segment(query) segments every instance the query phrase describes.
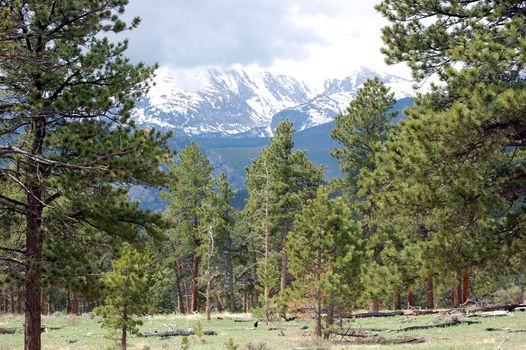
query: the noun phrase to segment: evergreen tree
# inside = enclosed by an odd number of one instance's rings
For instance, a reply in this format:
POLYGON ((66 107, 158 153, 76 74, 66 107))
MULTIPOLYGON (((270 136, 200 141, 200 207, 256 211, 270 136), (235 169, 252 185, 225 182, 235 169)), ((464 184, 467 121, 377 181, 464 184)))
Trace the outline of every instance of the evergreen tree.
POLYGON ((338 297, 342 297, 348 300, 356 300, 360 278, 361 251, 360 232, 359 225, 354 221, 350 220, 351 213, 342 198, 330 200, 326 188, 319 188, 316 198, 310 200, 297 217, 294 228, 287 240, 287 250, 289 254, 290 270, 295 278, 293 286, 314 303, 315 307, 315 335, 322 336, 322 310, 325 305, 333 310, 338 297))
POLYGON ((234 258, 234 240, 233 233, 237 217, 237 212, 231 205, 234 193, 227 179, 226 174, 222 173, 220 175, 217 197, 217 211, 220 220, 216 229, 219 242, 219 248, 224 258, 220 260, 224 262, 224 285, 227 286, 228 304, 229 312, 236 312, 235 299, 234 258))
MULTIPOLYGON (((177 265, 183 267, 187 256, 191 255, 191 279, 192 299, 188 311, 194 312, 198 311, 198 301, 200 257, 199 250, 203 242, 203 235, 200 231, 202 223, 206 216, 206 203, 210 203, 213 192, 214 180, 211 176, 213 169, 206 155, 202 154, 197 143, 193 142, 178 155, 178 163, 170 163, 170 180, 168 184, 169 192, 164 193, 163 198, 169 203, 168 214, 174 226, 171 235, 178 249, 179 255, 177 265)), ((177 276, 181 276, 181 270, 177 276)))
POLYGON ((387 139, 389 132, 392 127, 391 122, 397 114, 396 110, 389 112, 395 101, 393 93, 376 77, 366 81, 355 97, 346 109, 346 113, 337 115, 335 126, 331 133, 332 138, 341 143, 343 147, 333 151, 332 155, 340 160, 340 170, 347 175, 344 187, 349 196, 356 198, 359 189, 358 182, 362 170, 372 170, 376 167, 375 162, 375 155, 381 151, 381 146, 387 139))
POLYGON ((95 313, 102 315, 102 326, 120 332, 121 350, 126 350, 128 333, 138 334, 137 326, 142 324, 142 321, 138 320, 134 316, 143 314, 148 310, 150 295, 148 291, 150 284, 149 272, 152 262, 152 256, 135 250, 130 244, 124 243, 120 251, 118 259, 112 262, 112 270, 104 273, 101 279, 104 289, 104 305, 95 309, 95 313))
MULTIPOLYGON (((346 175, 346 179, 337 181, 337 186, 343 193, 353 213, 353 217, 361 222, 362 234, 367 240, 368 250, 371 256, 371 263, 366 271, 370 281, 376 280, 381 272, 381 252, 387 238, 386 231, 378 231, 371 219, 371 215, 374 209, 374 203, 371 199, 371 194, 382 189, 380 182, 372 184, 368 179, 369 174, 377 168, 377 155, 382 152, 384 144, 393 128, 392 121, 398 112, 390 110, 395 101, 393 94, 377 77, 366 81, 346 110, 346 114, 336 116, 336 124, 331 136, 343 145, 343 148, 333 150, 332 155, 340 160, 340 168, 346 175)), ((367 293, 372 302, 372 308, 377 311, 380 306, 380 297, 383 293, 379 288, 379 284, 370 282, 366 284, 367 293)))
POLYGON ((293 226, 294 217, 299 211, 304 202, 315 195, 316 188, 323 182, 323 168, 318 168, 311 163, 302 151, 293 151, 293 125, 288 119, 278 125, 270 146, 264 149, 260 158, 256 159, 247 170, 246 184, 249 194, 245 209, 245 217, 250 218, 252 241, 261 243, 259 250, 262 256, 257 273, 264 288, 265 308, 265 314, 269 313, 271 304, 269 299, 276 291, 275 277, 277 272, 280 276, 279 283, 280 291, 284 290, 287 284, 288 268, 288 260, 285 245, 286 238, 293 226))
MULTIPOLYGON (((3 261, 22 268, 26 294, 25 317, 25 350, 41 349, 41 294, 43 278, 49 270, 45 264, 61 262, 60 247, 87 232, 105 239, 112 236, 128 240, 136 240, 138 231, 159 233, 152 224, 160 217, 140 211, 137 205, 121 201, 127 186, 134 184, 144 185, 161 184, 165 176, 159 166, 166 158, 165 138, 155 131, 136 130, 129 117, 135 101, 148 89, 147 81, 155 67, 131 64, 124 54, 128 42, 112 43, 105 35, 118 32, 136 27, 140 21, 135 17, 129 26, 120 19, 127 0, 93 1, 14 1, 1 1, 0 18, 0 138, 0 188, 14 188, 13 195, 1 193, 0 209, 23 219, 22 231, 25 247, 19 251, 7 251, 3 261), (59 254, 48 259, 43 253, 48 248, 59 254)), ((97 241, 96 236, 85 241, 97 241)))
POLYGON ((384 29, 385 54, 389 63, 405 62, 409 64, 415 77, 420 81, 433 74, 443 81, 442 85, 433 87, 431 92, 416 99, 416 107, 409 112, 409 120, 400 125, 400 130, 387 145, 385 153, 380 157, 382 165, 370 178, 389 184, 378 197, 377 202, 382 209, 376 216, 390 221, 395 215, 387 208, 398 207, 404 212, 399 231, 409 237, 417 233, 416 227, 420 226, 423 234, 422 255, 430 258, 443 280, 450 280, 454 286, 454 299, 458 299, 459 279, 463 282, 463 300, 469 297, 470 269, 492 267, 501 272, 505 266, 520 269, 523 264, 525 206, 521 203, 525 192, 525 119, 523 113, 525 103, 524 72, 525 53, 523 40, 526 20, 521 1, 452 1, 422 2, 385 0, 377 7, 392 23, 384 29))

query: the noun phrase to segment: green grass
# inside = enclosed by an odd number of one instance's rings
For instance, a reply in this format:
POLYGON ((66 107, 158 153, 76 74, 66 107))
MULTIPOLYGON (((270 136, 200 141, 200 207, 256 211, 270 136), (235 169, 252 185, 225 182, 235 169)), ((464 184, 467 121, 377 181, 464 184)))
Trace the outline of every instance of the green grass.
MULTIPOLYGON (((401 349, 431 349, 439 350, 496 349, 503 340, 507 339, 502 346, 502 350, 526 349, 526 333, 512 333, 504 331, 489 332, 484 329, 490 327, 497 328, 526 329, 526 313, 517 312, 510 317, 486 318, 469 318, 482 323, 471 325, 461 325, 445 328, 439 328, 406 332, 381 332, 387 338, 418 335, 425 337, 425 343, 410 345, 390 345, 317 342, 307 333, 312 330, 312 321, 277 322, 271 326, 279 330, 271 330, 261 321, 258 328, 254 329, 252 322, 234 322, 234 318, 243 318, 250 319, 250 315, 245 314, 233 315, 223 314, 223 320, 218 320, 216 315, 212 321, 206 321, 202 315, 183 316, 169 315, 157 315, 143 318, 144 324, 140 331, 168 330, 168 325, 177 328, 192 328, 199 319, 205 330, 215 330, 219 335, 203 337, 207 341, 203 344, 194 337, 190 337, 190 349, 201 350, 226 349, 225 343, 231 338, 240 345, 239 350, 247 349, 247 343, 265 343, 268 349, 292 349, 297 347, 310 348, 321 347, 329 349, 378 349, 382 350, 401 349), (302 326, 307 326, 308 330, 301 330, 302 326)), ((99 319, 86 316, 43 316, 43 324, 49 327, 59 327, 42 334, 43 349, 53 349, 57 350, 68 349, 107 349, 115 343, 105 336, 109 333, 100 327, 99 319)), ((355 328, 397 329, 410 326, 434 324, 439 320, 437 315, 428 316, 375 318, 361 319, 349 323, 355 328)), ((156 338, 144 338, 133 336, 129 339, 129 349, 181 349, 182 336, 165 339, 156 338)), ((0 350, 23 349, 23 333, 10 335, 0 335, 0 350)), ((23 320, 21 316, 0 315, 0 327, 16 327, 21 329, 23 320)))

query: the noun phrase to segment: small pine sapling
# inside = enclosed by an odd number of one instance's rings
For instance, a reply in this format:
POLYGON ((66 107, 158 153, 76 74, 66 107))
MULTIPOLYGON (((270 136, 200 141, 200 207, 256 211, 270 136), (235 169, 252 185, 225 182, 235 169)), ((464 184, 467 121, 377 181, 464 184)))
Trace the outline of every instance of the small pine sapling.
POLYGON ((102 282, 105 294, 104 305, 96 308, 95 313, 102 316, 102 326, 119 333, 121 337, 121 350, 126 350, 127 333, 137 334, 138 330, 137 326, 143 323, 134 316, 139 315, 147 311, 149 306, 149 295, 148 290, 150 283, 149 269, 152 261, 152 256, 135 250, 130 244, 124 243, 120 251, 119 258, 112 262, 112 270, 105 273, 102 277, 102 282))

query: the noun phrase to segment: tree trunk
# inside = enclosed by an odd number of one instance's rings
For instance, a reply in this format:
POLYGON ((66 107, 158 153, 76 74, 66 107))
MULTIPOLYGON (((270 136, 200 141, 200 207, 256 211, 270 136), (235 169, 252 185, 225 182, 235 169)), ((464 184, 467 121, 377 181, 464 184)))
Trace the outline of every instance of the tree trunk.
POLYGON ((432 276, 427 279, 427 308, 429 309, 433 309, 434 307, 434 289, 432 276))
POLYGON ((462 303, 466 303, 470 296, 470 284, 469 267, 466 265, 464 268, 463 274, 463 278, 462 303))
POLYGON ((247 290, 245 290, 247 289, 243 290, 243 301, 242 299, 243 306, 243 310, 245 313, 248 312, 247 299, 247 290))
POLYGON ((408 287, 407 304, 408 308, 410 308, 414 306, 414 298, 412 290, 409 288, 408 287))
POLYGON ((460 293, 460 285, 457 283, 456 282, 453 286, 452 290, 453 304, 453 308, 458 308, 460 305, 460 297, 459 299, 460 293))
POLYGON ((395 310, 401 310, 401 296, 399 292, 398 291, 395 295, 395 310))
POLYGON ((234 278, 233 274, 232 251, 232 238, 228 236, 227 241, 227 267, 228 279, 229 301, 229 312, 233 313, 237 310, 235 310, 234 278))
POLYGON ((194 253, 193 260, 193 264, 192 285, 192 304, 191 311, 193 312, 197 312, 198 310, 198 283, 199 265, 199 261, 200 259, 197 253, 194 253))
POLYGON ((210 296, 211 282, 209 278, 207 282, 206 295, 206 307, 205 305, 206 312, 206 316, 208 321, 212 320, 211 319, 211 313, 210 300, 210 296))
POLYGON ((127 328, 128 327, 124 326, 122 328, 121 346, 121 350, 126 350, 127 348, 127 328))
MULTIPOLYGON (((333 300, 332 302, 333 297, 332 292, 330 297, 331 301, 328 306, 326 322, 327 328, 331 327, 334 323, 334 308, 335 308, 333 300)), ((326 339, 329 339, 330 333, 329 331, 326 331, 323 336, 325 340, 326 339)))
MULTIPOLYGON (((41 350, 41 318, 42 308, 40 295, 41 291, 39 266, 41 259, 41 254, 42 244, 40 234, 42 207, 41 200, 42 190, 39 186, 31 185, 28 196, 28 206, 26 240, 26 262, 27 264, 25 276, 25 287, 26 291, 25 306, 25 324, 24 328, 25 350, 41 350)), ((35 176, 38 172, 39 171, 35 171, 35 176)))
POLYGON ((222 313, 223 311, 223 306, 220 298, 218 293, 216 291, 215 295, 215 299, 218 313, 222 313))
POLYGON ((322 335, 321 320, 321 292, 318 288, 316 291, 316 309, 315 322, 316 320, 315 329, 315 334, 317 337, 321 337, 322 335))
POLYGON ((23 298, 23 294, 18 287, 17 292, 17 299, 16 310, 17 314, 22 314, 23 312, 23 308, 22 304, 23 298))
POLYGON ((187 279, 183 279, 183 287, 185 300, 186 306, 186 310, 185 310, 188 314, 191 310, 191 302, 187 279))
POLYGON ((183 291, 181 285, 181 270, 180 265, 181 264, 177 263, 176 272, 176 283, 177 303, 177 313, 182 314, 186 313, 185 312, 184 302, 184 298, 183 291))
POLYGON ((288 267, 287 269, 288 261, 288 257, 286 253, 284 252, 282 253, 281 264, 281 268, 280 275, 281 273, 280 280, 280 291, 284 291, 286 287, 287 277, 287 273, 288 267))
POLYGON ((373 302, 371 304, 371 310, 374 312, 378 312, 380 308, 380 301, 378 300, 373 300, 373 302))

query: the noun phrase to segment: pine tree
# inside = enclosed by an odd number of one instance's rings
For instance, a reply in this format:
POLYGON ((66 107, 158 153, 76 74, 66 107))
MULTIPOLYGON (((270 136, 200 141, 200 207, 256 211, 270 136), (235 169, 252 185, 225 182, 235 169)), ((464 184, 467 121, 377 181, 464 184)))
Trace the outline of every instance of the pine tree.
POLYGON ((322 333, 322 311, 324 306, 333 307, 338 297, 356 301, 359 283, 360 264, 362 260, 361 255, 360 229, 358 223, 350 220, 351 213, 342 198, 330 200, 326 188, 319 188, 316 198, 310 200, 297 217, 294 228, 287 240, 287 249, 289 256, 290 270, 295 278, 293 286, 314 303, 315 307, 315 334, 320 337, 322 333))
POLYGON ((333 151, 332 155, 340 160, 340 170, 348 176, 343 187, 351 198, 356 198, 360 189, 358 183, 362 170, 372 171, 375 167, 375 155, 381 151, 382 144, 387 140, 389 132, 392 128, 391 122, 398 113, 394 111, 390 111, 395 101, 393 93, 376 77, 366 81, 355 97, 346 109, 346 113, 337 115, 335 127, 331 133, 332 138, 341 143, 343 147, 333 151))
POLYGON ((337 186, 343 193, 353 213, 354 218, 361 222, 363 236, 367 238, 368 249, 371 253, 371 263, 366 271, 369 276, 369 283, 365 286, 372 302, 372 308, 377 311, 380 306, 380 295, 384 294, 379 290, 378 283, 371 283, 378 278, 377 274, 381 273, 381 252, 386 241, 385 232, 378 231, 371 219, 375 204, 371 200, 371 194, 380 191, 382 187, 379 182, 373 183, 369 181, 369 174, 377 168, 377 155, 382 152, 384 145, 393 129, 392 122, 396 115, 397 111, 390 111, 395 101, 393 93, 377 78, 373 78, 366 81, 346 110, 346 114, 341 114, 336 117, 336 124, 331 136, 344 146, 333 151, 332 155, 340 160, 340 169, 346 174, 346 178, 342 180, 337 180, 337 186))
POLYGON ((49 257, 44 255, 45 248, 60 253, 59 247, 86 232, 106 238, 119 236, 123 239, 135 240, 139 229, 158 234, 152 224, 160 217, 140 211, 137 205, 121 201, 127 186, 134 184, 147 185, 163 183, 164 175, 159 166, 167 158, 166 138, 154 131, 137 130, 129 118, 135 101, 148 89, 147 81, 156 67, 131 64, 124 54, 128 42, 113 43, 105 37, 109 33, 117 33, 136 27, 140 21, 135 17, 129 26, 120 19, 126 4, 126 0, 84 2, 70 1, 2 1, 0 13, 0 112, 2 116, 0 120, 0 187, 16 188, 13 195, 3 195, 0 200, 1 209, 24 219, 23 232, 25 247, 19 252, 7 252, 4 261, 22 267, 26 292, 25 323, 25 350, 41 349, 41 292, 43 279, 53 265, 61 261, 61 255, 49 257))
POLYGON ((305 201, 315 195, 316 188, 323 182, 323 168, 315 167, 301 150, 293 150, 293 136, 294 130, 292 124, 288 119, 278 125, 270 146, 264 149, 262 155, 248 168, 245 183, 249 193, 245 209, 245 217, 250 219, 251 230, 253 235, 252 240, 262 242, 258 250, 262 252, 263 259, 259 263, 257 274, 264 289, 265 314, 269 314, 271 307, 270 297, 275 294, 277 287, 273 280, 279 270, 279 288, 281 292, 286 288, 288 272, 288 259, 285 247, 286 238, 293 227, 294 218, 305 201))
POLYGON ((153 259, 151 255, 137 251, 129 243, 124 243, 120 251, 118 259, 112 262, 112 270, 104 273, 101 279, 104 287, 104 305, 95 309, 95 313, 102 316, 102 326, 114 330, 120 332, 121 350, 126 350, 128 333, 136 334, 139 332, 137 326, 143 323, 133 316, 144 314, 148 309, 150 296, 148 292, 150 284, 149 272, 153 259))
POLYGON ((169 203, 168 214, 174 226, 172 236, 176 241, 180 253, 178 265, 184 264, 184 260, 189 254, 191 258, 191 278, 192 298, 190 307, 188 311, 194 312, 198 311, 198 300, 200 260, 199 250, 203 242, 203 235, 200 231, 202 222, 206 216, 205 204, 210 201, 213 193, 214 180, 211 176, 213 169, 206 155, 202 154, 197 143, 193 142, 178 155, 178 163, 170 164, 170 181, 168 185, 170 192, 164 193, 164 199, 169 203))
MULTIPOLYGON (((405 62, 409 64, 416 79, 420 81, 434 74, 444 83, 434 87, 431 92, 416 99, 416 106, 409 113, 409 120, 401 124, 399 130, 386 146, 385 153, 380 157, 382 165, 371 177, 388 185, 376 201, 382 209, 377 216, 387 220, 401 215, 399 231, 415 244, 414 235, 421 235, 420 244, 416 245, 440 273, 440 279, 453 284, 456 297, 461 278, 464 285, 463 297, 467 299, 469 292, 469 271, 475 268, 484 269, 491 266, 501 273, 509 260, 523 261, 519 253, 524 247, 524 231, 525 207, 520 203, 525 191, 525 121, 524 114, 525 94, 523 73, 525 52, 523 40, 526 20, 520 1, 454 1, 422 2, 385 0, 376 7, 392 22, 384 30, 385 53, 389 63, 405 62), (395 214, 388 207, 400 208, 400 212, 395 214)), ((425 269, 431 271, 433 267, 428 265, 425 269)))

